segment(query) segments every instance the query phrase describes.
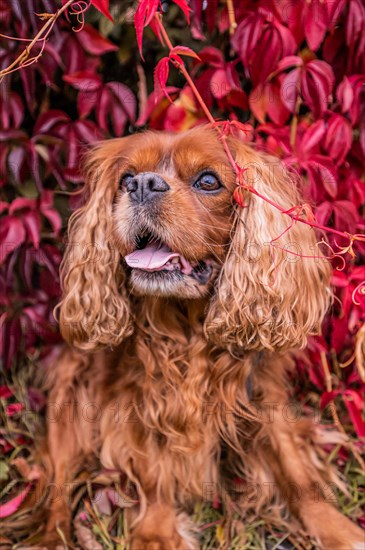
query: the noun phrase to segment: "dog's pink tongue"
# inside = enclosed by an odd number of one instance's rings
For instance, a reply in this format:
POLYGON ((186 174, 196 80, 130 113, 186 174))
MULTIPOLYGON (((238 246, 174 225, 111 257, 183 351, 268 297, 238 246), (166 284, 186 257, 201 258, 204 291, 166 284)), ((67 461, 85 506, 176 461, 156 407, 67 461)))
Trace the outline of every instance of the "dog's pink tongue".
POLYGON ((149 244, 143 249, 135 251, 125 257, 126 263, 131 267, 151 272, 166 269, 172 270, 175 266, 172 264, 166 265, 170 260, 176 257, 179 258, 181 266, 181 271, 185 274, 190 274, 192 270, 192 266, 190 264, 183 256, 178 253, 172 252, 168 247, 157 242, 154 242, 149 244))

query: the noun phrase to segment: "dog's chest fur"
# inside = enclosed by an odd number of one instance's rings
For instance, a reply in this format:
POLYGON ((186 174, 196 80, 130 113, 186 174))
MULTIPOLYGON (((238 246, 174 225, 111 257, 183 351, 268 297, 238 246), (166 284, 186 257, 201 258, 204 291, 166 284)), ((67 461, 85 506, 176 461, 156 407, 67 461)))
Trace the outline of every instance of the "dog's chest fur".
POLYGON ((176 440, 184 439, 186 447, 194 448, 217 418, 233 414, 237 401, 242 403, 249 400, 247 393, 251 364, 251 360, 234 357, 227 351, 216 347, 208 343, 204 335, 202 321, 196 311, 191 314, 174 309, 162 315, 159 308, 156 312, 149 310, 137 323, 134 335, 122 346, 116 373, 113 367, 107 382, 110 391, 116 396, 116 388, 121 387, 129 394, 137 417, 154 432, 162 445, 165 440, 163 436, 169 439, 169 444, 176 440))
MULTIPOLYGON (((242 414, 249 405, 247 389, 252 359, 239 359, 209 344, 204 336, 201 311, 182 311, 175 307, 161 311, 162 305, 155 301, 150 308, 142 307, 136 319, 134 334, 117 349, 72 359, 66 357, 55 374, 57 381, 63 380, 63 387, 73 388, 73 399, 83 408, 92 401, 100 412, 93 422, 84 422, 79 431, 83 436, 79 443, 86 451, 91 447, 101 453, 102 464, 106 467, 125 471, 133 480, 133 472, 140 459, 142 472, 144 463, 154 464, 157 469, 162 459, 166 475, 157 477, 169 481, 166 486, 159 489, 166 495, 174 490, 174 479, 180 491, 192 494, 201 493, 203 483, 217 483, 222 443, 238 448, 242 443, 242 414), (145 460, 149 455, 156 455, 156 460, 145 460)), ((156 473, 146 471, 146 478, 156 479, 156 473)), ((63 400, 71 400, 66 395, 63 400)), ((77 416, 82 420, 82 412, 77 416)))

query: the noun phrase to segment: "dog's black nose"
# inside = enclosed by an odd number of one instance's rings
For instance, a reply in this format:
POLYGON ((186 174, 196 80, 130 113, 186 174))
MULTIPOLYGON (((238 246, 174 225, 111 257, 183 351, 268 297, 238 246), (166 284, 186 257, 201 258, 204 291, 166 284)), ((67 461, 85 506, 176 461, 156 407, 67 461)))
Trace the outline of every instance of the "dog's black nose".
POLYGON ((145 172, 137 175, 132 178, 130 178, 126 185, 126 190, 129 194, 130 198, 133 202, 140 203, 146 202, 153 199, 162 193, 168 191, 170 188, 168 184, 158 175, 152 172, 145 172))

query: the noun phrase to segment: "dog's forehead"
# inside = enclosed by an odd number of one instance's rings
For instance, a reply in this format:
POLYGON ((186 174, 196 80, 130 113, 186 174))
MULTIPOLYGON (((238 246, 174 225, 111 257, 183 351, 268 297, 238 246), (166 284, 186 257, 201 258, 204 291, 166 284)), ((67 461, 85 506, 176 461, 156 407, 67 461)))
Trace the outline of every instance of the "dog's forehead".
POLYGON ((191 171, 198 170, 202 167, 207 167, 211 165, 223 164, 227 164, 227 159, 222 146, 218 139, 217 133, 213 129, 207 128, 198 128, 177 134, 166 132, 147 132, 144 134, 139 134, 130 144, 131 146, 128 152, 128 159, 130 164, 140 171, 145 171, 154 170, 172 174, 182 171, 191 171))

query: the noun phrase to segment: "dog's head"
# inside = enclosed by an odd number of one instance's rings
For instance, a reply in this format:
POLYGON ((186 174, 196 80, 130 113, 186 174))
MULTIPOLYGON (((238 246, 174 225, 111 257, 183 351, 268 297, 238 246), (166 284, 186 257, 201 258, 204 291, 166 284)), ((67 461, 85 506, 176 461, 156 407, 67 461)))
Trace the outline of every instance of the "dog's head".
POLYGON ((291 219, 272 205, 270 201, 288 210, 301 203, 296 186, 278 159, 261 154, 233 138, 229 138, 229 146, 238 165, 246 169, 245 180, 269 201, 247 192, 244 208, 238 207, 233 200, 235 174, 214 128, 203 126, 181 134, 148 132, 101 143, 92 150, 87 161, 87 201, 70 219, 69 240, 62 268, 64 296, 61 305, 60 322, 63 335, 69 342, 86 349, 117 344, 132 332, 129 294, 191 300, 205 298, 207 302, 205 325, 206 336, 222 346, 239 346, 245 349, 279 349, 304 345, 308 334, 317 331, 328 306, 330 295, 328 284, 330 268, 317 249, 315 231, 300 222, 291 224, 291 219))

